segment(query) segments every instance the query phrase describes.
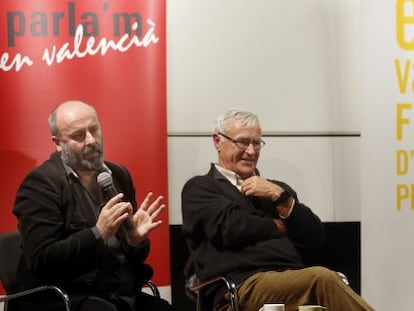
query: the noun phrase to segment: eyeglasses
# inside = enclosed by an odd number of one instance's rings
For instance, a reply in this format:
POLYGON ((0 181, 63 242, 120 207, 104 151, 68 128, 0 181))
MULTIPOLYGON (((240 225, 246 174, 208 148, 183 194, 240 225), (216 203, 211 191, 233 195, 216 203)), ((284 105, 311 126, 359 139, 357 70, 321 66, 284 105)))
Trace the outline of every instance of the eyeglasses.
POLYGON ((246 138, 244 138, 234 139, 220 132, 218 132, 219 135, 229 140, 235 144, 239 149, 244 150, 248 148, 250 144, 252 144, 254 149, 254 150, 258 151, 259 150, 265 146, 265 142, 262 140, 250 140, 246 138))

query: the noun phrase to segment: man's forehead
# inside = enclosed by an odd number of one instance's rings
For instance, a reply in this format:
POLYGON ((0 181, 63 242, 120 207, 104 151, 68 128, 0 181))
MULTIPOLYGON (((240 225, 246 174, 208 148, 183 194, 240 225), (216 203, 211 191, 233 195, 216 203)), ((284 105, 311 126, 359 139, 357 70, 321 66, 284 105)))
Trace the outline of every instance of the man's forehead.
POLYGON ((96 116, 91 115, 78 118, 80 117, 72 118, 70 117, 61 119, 61 122, 58 122, 60 130, 62 131, 69 132, 85 129, 85 130, 92 126, 99 126, 99 124, 98 120, 96 116))
POLYGON ((257 135, 261 135, 261 128, 258 126, 238 126, 235 124, 233 125, 228 127, 227 130, 228 133, 233 133, 234 135, 245 136, 257 135))

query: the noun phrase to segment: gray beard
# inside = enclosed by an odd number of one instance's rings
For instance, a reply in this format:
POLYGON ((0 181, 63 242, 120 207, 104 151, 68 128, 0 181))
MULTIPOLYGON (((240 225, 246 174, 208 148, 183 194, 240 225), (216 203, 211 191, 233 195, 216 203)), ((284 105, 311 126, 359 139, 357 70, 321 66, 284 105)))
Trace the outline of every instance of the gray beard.
MULTIPOLYGON (((100 155, 96 158, 92 160, 86 160, 81 157, 81 155, 75 153, 69 148, 65 145, 63 145, 61 155, 63 162, 69 166, 76 171, 77 170, 90 170, 101 171, 103 168, 103 154, 100 149, 100 155)), ((89 148, 92 150, 85 150, 86 154, 89 151, 95 150, 100 147, 95 148, 89 148)))

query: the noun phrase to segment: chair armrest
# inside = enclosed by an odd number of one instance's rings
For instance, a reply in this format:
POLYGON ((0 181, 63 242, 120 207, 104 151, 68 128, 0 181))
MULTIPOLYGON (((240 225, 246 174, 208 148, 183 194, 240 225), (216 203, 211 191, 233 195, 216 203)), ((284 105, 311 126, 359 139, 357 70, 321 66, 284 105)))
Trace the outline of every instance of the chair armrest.
POLYGON ((11 300, 38 293, 44 291, 51 290, 56 292, 62 299, 64 303, 65 309, 66 311, 70 311, 70 300, 68 295, 62 290, 59 287, 55 286, 39 286, 41 287, 36 287, 28 290, 17 292, 13 294, 4 295, 0 295, 0 302, 4 302, 6 303, 11 300))
POLYGON ((337 271, 336 272, 337 274, 346 285, 350 285, 350 283, 347 277, 344 273, 337 271))
POLYGON ((207 286, 215 284, 221 282, 226 286, 227 290, 232 291, 237 291, 236 285, 235 284, 232 279, 228 277, 221 276, 219 277, 218 277, 194 284, 190 288, 191 291, 196 292, 203 288, 207 287, 207 286))
POLYGON ((214 278, 200 282, 196 281, 195 282, 193 278, 193 283, 190 283, 188 288, 190 292, 195 293, 197 297, 196 299, 201 309, 200 303, 201 304, 204 297, 204 293, 203 291, 218 283, 223 283, 225 286, 229 295, 229 299, 231 308, 231 310, 238 310, 238 300, 237 287, 235 283, 230 277, 220 276, 215 278, 214 278))
POLYGON ((148 287, 150 288, 153 295, 154 296, 160 298, 161 296, 159 291, 156 285, 150 280, 148 280, 147 283, 148 287))

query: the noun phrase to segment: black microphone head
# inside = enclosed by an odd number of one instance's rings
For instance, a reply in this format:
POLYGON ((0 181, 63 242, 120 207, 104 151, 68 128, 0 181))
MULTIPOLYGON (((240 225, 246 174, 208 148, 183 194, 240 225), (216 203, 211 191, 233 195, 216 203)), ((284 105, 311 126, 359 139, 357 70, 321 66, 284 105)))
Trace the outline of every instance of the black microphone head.
POLYGON ((98 184, 103 188, 106 188, 112 185, 113 185, 112 177, 110 173, 106 172, 102 172, 98 174, 97 179, 98 184))

